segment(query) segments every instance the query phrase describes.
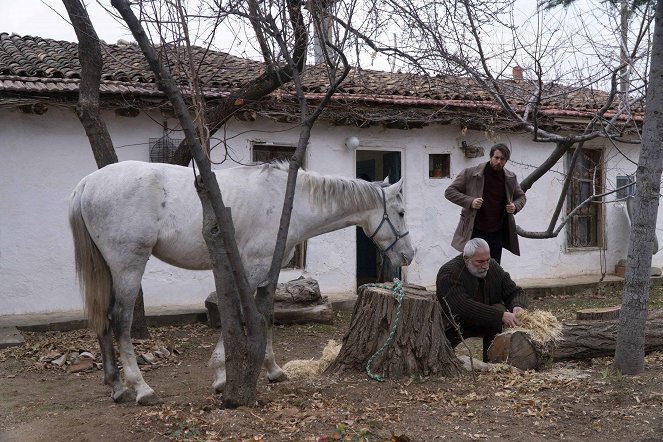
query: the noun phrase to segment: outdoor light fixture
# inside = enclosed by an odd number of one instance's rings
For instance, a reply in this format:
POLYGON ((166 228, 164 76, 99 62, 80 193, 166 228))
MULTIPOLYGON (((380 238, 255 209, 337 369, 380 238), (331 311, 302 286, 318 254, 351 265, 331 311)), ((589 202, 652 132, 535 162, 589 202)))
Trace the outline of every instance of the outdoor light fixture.
POLYGON ((345 139, 345 145, 348 150, 352 152, 358 148, 360 144, 360 140, 355 136, 350 136, 345 139))

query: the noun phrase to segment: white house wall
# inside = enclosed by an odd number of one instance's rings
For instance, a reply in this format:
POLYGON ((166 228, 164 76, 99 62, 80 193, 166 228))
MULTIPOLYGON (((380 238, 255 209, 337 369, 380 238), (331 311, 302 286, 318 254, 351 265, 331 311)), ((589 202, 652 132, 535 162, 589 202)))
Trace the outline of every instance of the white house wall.
MULTIPOLYGON (((74 273, 73 248, 67 217, 68 195, 79 180, 96 169, 89 143, 73 110, 51 107, 45 115, 27 115, 16 110, 2 109, 0 115, 3 135, 0 139, 0 256, 0 315, 81 309, 82 304, 74 273)), ((356 153, 347 149, 344 143, 347 136, 356 136, 360 141, 359 149, 400 151, 403 165, 404 188, 411 239, 417 250, 415 260, 404 274, 409 282, 432 287, 439 266, 457 254, 449 245, 459 217, 460 208, 444 199, 444 191, 461 169, 487 161, 490 142, 479 132, 461 133, 457 127, 435 126, 406 131, 393 129, 336 127, 321 122, 313 130, 305 161, 308 169, 321 173, 354 176, 356 153), (433 179, 428 178, 428 154, 447 153, 451 155, 451 178, 433 179), (467 159, 458 147, 460 138, 484 146, 486 153, 482 158, 467 159)), ((607 250, 567 251, 564 230, 557 238, 542 240, 520 239, 521 257, 504 251, 502 264, 516 279, 564 277, 581 273, 596 274, 605 269, 610 274, 618 260, 626 256, 628 223, 623 202, 605 206, 607 250)), ((318 279, 323 294, 355 292, 356 247, 353 227, 308 240, 306 271, 287 270, 282 273, 281 280, 293 279, 303 274, 318 279)), ((214 286, 211 272, 195 272, 178 269, 151 258, 143 282, 146 305, 200 305, 214 286)), ((142 114, 135 118, 119 117, 107 112, 105 116, 120 160, 149 160, 147 139, 162 136, 159 114, 142 114)), ((233 121, 226 129, 227 142, 232 158, 238 162, 250 162, 252 142, 266 142, 296 145, 299 135, 297 126, 261 120, 252 123, 233 121)), ((528 201, 523 211, 516 215, 517 223, 527 230, 543 230, 547 227, 563 182, 563 166, 561 160, 557 167, 543 176, 527 193, 528 201)), ((552 146, 534 143, 526 136, 509 135, 498 138, 512 147, 512 157, 507 166, 522 180, 550 153, 552 146)), ((621 158, 614 149, 607 149, 608 166, 606 181, 610 187, 618 175, 633 173, 636 165, 621 158)), ((619 146, 633 160, 637 160, 637 147, 619 146)), ((215 148, 212 158, 219 161, 224 155, 222 148, 215 148)), ((660 253, 655 255, 654 264, 660 267, 663 263, 660 253)), ((214 167, 222 168, 234 165, 232 160, 214 167)))

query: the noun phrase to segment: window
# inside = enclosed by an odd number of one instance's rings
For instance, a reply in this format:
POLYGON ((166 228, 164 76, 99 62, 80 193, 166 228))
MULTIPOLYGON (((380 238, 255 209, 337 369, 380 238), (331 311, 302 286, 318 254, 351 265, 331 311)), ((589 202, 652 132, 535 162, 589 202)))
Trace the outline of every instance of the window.
POLYGON ((624 176, 616 176, 616 188, 618 189, 615 196, 618 199, 623 199, 630 196, 634 195, 635 191, 635 176, 631 175, 624 176))
POLYGON ((433 179, 448 178, 450 177, 450 154, 429 154, 428 168, 429 174, 429 178, 433 179))
MULTIPOLYGON (((258 143, 253 144, 252 161, 257 162, 270 162, 276 160, 284 160, 289 161, 290 157, 295 153, 295 146, 258 143)), ((293 257, 284 267, 290 269, 304 269, 306 262, 306 241, 296 245, 293 257)))
MULTIPOLYGON (((567 214, 568 214, 593 195, 603 193, 603 168, 601 163, 602 151, 593 149, 582 149, 575 166, 571 173, 571 184, 567 197, 567 214)), ((575 212, 567 224, 567 245, 572 248, 591 247, 601 247, 603 242, 603 210, 601 202, 591 202, 575 212)), ((575 150, 571 150, 566 158, 568 166, 575 150)))

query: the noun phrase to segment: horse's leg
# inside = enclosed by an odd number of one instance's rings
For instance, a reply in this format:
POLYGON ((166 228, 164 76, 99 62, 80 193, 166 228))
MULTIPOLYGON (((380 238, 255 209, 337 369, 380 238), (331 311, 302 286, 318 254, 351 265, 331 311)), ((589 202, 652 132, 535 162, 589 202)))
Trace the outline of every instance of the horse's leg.
POLYGON ((98 339, 100 346, 104 372, 104 384, 108 385, 112 387, 112 392, 111 396, 115 402, 127 402, 135 399, 135 394, 122 383, 114 352, 111 330, 108 330, 102 334, 98 335, 98 339))
POLYGON ((118 343, 120 360, 123 367, 125 381, 128 387, 136 391, 136 404, 143 405, 150 405, 162 402, 154 391, 144 380, 137 363, 130 335, 134 304, 137 296, 144 267, 138 271, 129 268, 123 272, 113 274, 113 284, 115 299, 111 315, 114 333, 118 343))
POLYGON ((214 369, 215 373, 214 374, 213 387, 216 393, 222 393, 225 386, 226 380, 225 351, 222 334, 220 334, 219 339, 208 364, 210 368, 214 369))
POLYGON ((272 328, 271 324, 266 327, 266 342, 265 357, 263 362, 263 366, 267 373, 267 377, 270 382, 280 382, 286 380, 287 378, 286 374, 283 371, 276 363, 272 345, 272 328))
MULTIPOLYGON (((222 334, 219 339, 209 362, 209 366, 215 370, 213 386, 216 393, 222 393, 225 386, 226 380, 225 351, 222 334)), ((266 342, 265 357, 263 362, 263 366, 267 372, 267 377, 270 382, 278 382, 286 380, 287 377, 281 368, 276 364, 272 344, 272 327, 268 327, 266 331, 266 342)))

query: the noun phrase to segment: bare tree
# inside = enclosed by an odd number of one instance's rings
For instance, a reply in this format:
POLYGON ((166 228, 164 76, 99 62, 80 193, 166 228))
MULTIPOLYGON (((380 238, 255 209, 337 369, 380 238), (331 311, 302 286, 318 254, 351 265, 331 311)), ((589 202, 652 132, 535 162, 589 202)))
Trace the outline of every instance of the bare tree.
MULTIPOLYGON (((303 90, 300 72, 303 68, 308 40, 308 28, 305 22, 301 3, 291 0, 278 4, 278 20, 274 15, 275 3, 266 4, 250 1, 248 12, 233 12, 249 21, 259 43, 268 71, 276 72, 282 82, 291 78, 300 109, 301 118, 299 143, 291 160, 285 199, 269 277, 269 285, 259 288, 256 298, 249 291, 244 269, 235 242, 231 216, 223 202, 222 194, 212 172, 206 147, 208 138, 229 115, 210 121, 207 114, 203 115, 206 107, 196 72, 198 68, 191 56, 191 36, 186 26, 188 15, 181 2, 163 2, 170 15, 168 35, 183 43, 183 47, 165 41, 163 30, 159 33, 161 54, 157 53, 142 24, 125 0, 113 0, 112 5, 116 8, 131 30, 153 71, 161 88, 169 98, 185 133, 187 145, 201 174, 197 181, 205 218, 203 231, 212 259, 223 328, 223 336, 226 343, 227 381, 224 393, 224 404, 231 407, 254 404, 256 383, 265 351, 265 332, 270 329, 273 315, 273 296, 283 258, 293 202, 297 174, 309 139, 312 126, 349 70, 349 66, 341 50, 323 36, 322 43, 328 64, 327 72, 330 83, 326 93, 314 109, 310 109, 303 90), (188 77, 184 95, 170 72, 161 60, 174 54, 184 60, 188 77), (171 47, 175 52, 163 52, 171 47), (280 68, 279 64, 286 65, 288 69, 280 68), (280 78, 286 72, 290 77, 280 78)), ((162 16, 155 13, 147 21, 143 2, 140 16, 148 23, 159 26, 164 22, 162 16)), ((260 96, 261 87, 252 82, 254 89, 244 91, 252 96, 260 96)), ((234 101, 240 101, 245 98, 237 95, 234 101)))
MULTIPOLYGON (((98 169, 118 161, 111 138, 101 114, 100 107, 99 89, 103 63, 100 43, 84 6, 79 0, 63 0, 63 2, 75 31, 79 42, 78 47, 81 66, 81 81, 77 109, 77 115, 84 128, 92 149, 98 169)), ((147 327, 144 308, 142 287, 137 297, 134 309, 131 336, 138 339, 149 339, 150 335, 147 327)))
MULTIPOLYGON (((642 133, 642 142, 636 175, 635 207, 630 232, 627 264, 614 361, 616 368, 625 374, 641 374, 644 370, 645 338, 645 326, 648 308, 650 280, 650 271, 658 210, 660 194, 660 182, 663 169, 663 151, 660 147, 663 123, 663 99, 658 93, 663 85, 663 16, 663 2, 632 1, 612 2, 615 6, 620 6, 622 17, 622 35, 626 35, 628 31, 624 27, 628 20, 625 16, 637 8, 655 8, 655 25, 652 40, 652 48, 646 100, 647 105, 642 133)), ((551 1, 548 6, 553 7, 560 3, 551 1)), ((623 81, 628 81, 623 72, 623 81)))

